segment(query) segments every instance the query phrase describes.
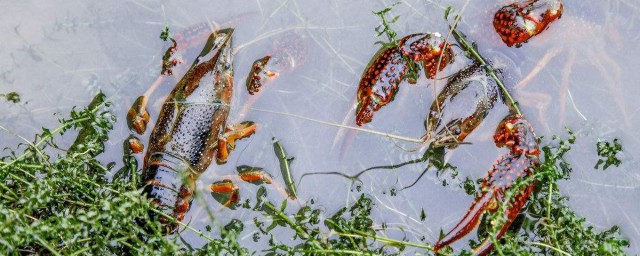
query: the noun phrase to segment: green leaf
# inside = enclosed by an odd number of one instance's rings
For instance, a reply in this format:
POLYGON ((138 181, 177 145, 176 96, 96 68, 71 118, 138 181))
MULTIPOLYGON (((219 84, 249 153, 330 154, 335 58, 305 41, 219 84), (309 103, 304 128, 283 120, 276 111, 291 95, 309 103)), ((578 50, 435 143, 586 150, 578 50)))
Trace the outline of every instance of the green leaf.
POLYGON ((449 6, 445 9, 444 14, 444 19, 447 20, 448 20, 448 17, 450 13, 453 9, 451 6, 449 6))
POLYGON ((164 40, 162 41, 167 41, 169 38, 169 28, 170 27, 166 26, 162 29, 162 31, 160 35, 160 39, 164 40))
POLYGON ((280 207, 280 211, 283 212, 284 212, 287 206, 287 199, 283 200, 283 201, 280 207))

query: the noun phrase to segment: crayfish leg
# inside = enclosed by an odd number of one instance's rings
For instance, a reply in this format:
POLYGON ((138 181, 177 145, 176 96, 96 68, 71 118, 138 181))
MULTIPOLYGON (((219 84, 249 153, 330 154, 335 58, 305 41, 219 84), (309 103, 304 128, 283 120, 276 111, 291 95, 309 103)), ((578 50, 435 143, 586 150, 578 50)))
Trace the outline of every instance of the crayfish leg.
POLYGON ((210 190, 215 199, 219 202, 225 207, 229 207, 236 204, 240 201, 239 189, 237 185, 230 180, 226 178, 225 180, 216 182, 210 185, 210 190), (222 199, 226 197, 226 200, 222 199))
POLYGON ((127 123, 130 130, 135 132, 140 135, 144 134, 147 128, 147 124, 150 122, 150 117, 146 107, 148 100, 146 96, 139 96, 128 111, 127 114, 127 123))
POLYGON ((456 226, 437 242, 434 246, 433 251, 436 252, 442 248, 447 246, 465 236, 476 228, 480 222, 480 218, 485 211, 490 209, 495 201, 494 197, 493 192, 489 191, 483 193, 479 198, 475 200, 470 208, 465 215, 456 226))
POLYGON ((241 139, 248 137, 255 133, 257 126, 254 122, 246 121, 241 123, 233 125, 227 128, 225 132, 218 140, 216 160, 218 164, 226 163, 229 154, 232 152, 235 147, 235 141, 241 139))

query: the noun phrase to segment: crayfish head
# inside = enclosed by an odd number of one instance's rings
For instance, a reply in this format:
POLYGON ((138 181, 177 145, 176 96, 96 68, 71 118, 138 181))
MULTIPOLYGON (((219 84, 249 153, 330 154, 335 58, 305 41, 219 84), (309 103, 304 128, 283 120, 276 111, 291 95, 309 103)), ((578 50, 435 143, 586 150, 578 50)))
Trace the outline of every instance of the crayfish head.
POLYGON ((517 136, 516 137, 517 128, 516 124, 519 120, 523 118, 522 115, 509 115, 502 120, 496 129, 494 136, 494 141, 497 147, 502 147, 506 146, 511 147, 516 144, 517 136))

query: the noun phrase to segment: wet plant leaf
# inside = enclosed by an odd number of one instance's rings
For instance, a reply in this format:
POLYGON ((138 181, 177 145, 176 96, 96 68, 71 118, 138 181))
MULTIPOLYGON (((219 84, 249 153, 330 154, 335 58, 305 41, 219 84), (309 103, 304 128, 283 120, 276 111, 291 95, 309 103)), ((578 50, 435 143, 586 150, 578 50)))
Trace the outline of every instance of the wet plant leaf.
POLYGON ((612 165, 617 167, 621 164, 621 160, 617 157, 622 150, 622 146, 617 138, 611 142, 605 141, 599 141, 596 143, 597 151, 597 155, 602 158, 599 158, 593 169, 599 169, 601 165, 603 170, 605 170, 612 165))
POLYGON ((4 98, 8 101, 14 103, 19 103, 20 101, 20 95, 16 92, 10 92, 6 94, 4 94, 0 93, 0 98, 4 98))
POLYGON ((160 35, 160 39, 164 40, 162 41, 167 41, 169 38, 169 28, 168 26, 164 26, 162 30, 160 35))

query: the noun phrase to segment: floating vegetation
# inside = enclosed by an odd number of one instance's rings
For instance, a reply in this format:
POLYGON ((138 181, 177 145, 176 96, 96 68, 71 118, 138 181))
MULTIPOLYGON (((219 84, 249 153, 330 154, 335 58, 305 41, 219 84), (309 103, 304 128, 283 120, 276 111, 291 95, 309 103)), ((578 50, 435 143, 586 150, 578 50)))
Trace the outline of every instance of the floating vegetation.
POLYGON ((297 194, 295 184, 293 180, 291 171, 290 167, 291 163, 294 159, 294 157, 289 157, 286 152, 284 148, 278 140, 274 137, 272 140, 274 148, 275 154, 279 161, 281 173, 283 177, 286 186, 286 190, 288 194, 290 199, 294 200, 297 198, 297 194))
POLYGON ((611 142, 605 141, 598 141, 596 144, 597 150, 597 154, 601 157, 593 168, 598 169, 602 166, 602 169, 605 170, 612 165, 614 165, 617 167, 621 164, 621 160, 617 157, 618 153, 622 151, 622 146, 617 138, 611 142))
MULTIPOLYGON (((252 252, 238 242, 238 235, 245 229, 237 220, 219 227, 219 238, 213 238, 187 224, 165 215, 171 221, 201 236, 207 242, 202 248, 190 248, 164 236, 160 222, 149 217, 148 211, 158 211, 137 191, 138 167, 134 157, 123 156, 124 166, 110 182, 105 175, 113 169, 114 163, 103 163, 98 160, 115 120, 103 95, 98 95, 90 107, 80 110, 72 110, 70 117, 61 119, 61 125, 54 129, 43 129, 34 142, 11 150, 0 158, 0 178, 4 181, 0 186, 0 223, 14 223, 0 226, 0 250, 14 254, 143 254, 247 254, 252 252), (75 142, 75 150, 66 151, 48 145, 57 145, 56 140, 72 128, 92 130, 75 142), (23 146, 22 153, 16 150, 23 146)), ((269 239, 268 248, 254 253, 301 254, 350 254, 359 255, 400 254, 409 247, 427 254, 433 247, 421 241, 397 240, 383 236, 385 229, 379 228, 371 214, 374 205, 371 199, 363 195, 352 205, 343 208, 329 216, 311 201, 292 213, 287 209, 286 199, 279 207, 266 199, 266 189, 262 186, 257 192, 255 204, 252 209, 262 213, 266 218, 252 220, 259 230, 254 236, 254 240, 269 239), (275 229, 285 229, 293 232, 294 245, 271 236, 275 229)), ((561 180, 568 180, 572 170, 570 165, 564 158, 576 138, 570 131, 566 139, 555 138, 542 147, 543 157, 533 176, 518 183, 515 187, 527 186, 536 179, 535 189, 524 211, 526 217, 519 221, 520 228, 506 233, 502 239, 494 241, 496 254, 594 254, 620 255, 630 243, 622 237, 617 226, 601 232, 588 225, 570 209, 555 182, 561 180)), ((496 233, 486 222, 480 226, 479 236, 486 237, 486 232, 496 233)), ((438 253, 452 255, 450 248, 444 248, 438 253)), ((499 220, 500 211, 490 219, 499 220)), ((514 192, 506 194, 507 198, 515 196, 514 192)), ((419 218, 427 218, 424 210, 419 218)), ((471 246, 478 245, 472 241, 471 246)))
MULTIPOLYGON (((520 182, 514 187, 521 188, 536 182, 533 195, 520 218, 520 229, 506 234, 502 239, 493 241, 496 246, 495 251, 499 254, 508 254, 571 255, 625 255, 624 248, 629 246, 629 241, 623 238, 618 227, 614 226, 607 230, 597 231, 594 227, 587 224, 585 219, 579 216, 568 206, 567 197, 561 195, 557 182, 563 180, 568 180, 572 171, 571 164, 563 158, 569 152, 576 139, 574 134, 568 129, 568 135, 563 139, 556 136, 542 147, 543 157, 533 176, 520 182)), ((499 221, 503 220, 504 216, 499 211, 490 219, 499 221)), ((484 228, 484 231, 494 234, 500 230, 484 228)), ((514 191, 506 194, 508 198, 513 198, 515 195, 514 191)), ((507 204, 501 204, 500 207, 507 207, 507 204)))
POLYGON ((165 52, 162 58, 162 66, 161 75, 166 75, 171 76, 173 73, 173 68, 182 62, 181 58, 176 58, 175 56, 178 49, 178 42, 172 37, 170 35, 169 27, 165 26, 162 31, 160 35, 160 39, 164 41, 170 41, 171 45, 165 52))
POLYGON ((20 101, 20 95, 16 92, 10 92, 6 94, 4 94, 0 93, 0 98, 5 98, 5 100, 6 100, 13 103, 19 103, 20 101))
POLYGON ((160 37, 161 40, 165 41, 169 40, 170 37, 169 36, 170 31, 168 26, 164 26, 161 32, 160 37))

